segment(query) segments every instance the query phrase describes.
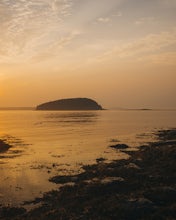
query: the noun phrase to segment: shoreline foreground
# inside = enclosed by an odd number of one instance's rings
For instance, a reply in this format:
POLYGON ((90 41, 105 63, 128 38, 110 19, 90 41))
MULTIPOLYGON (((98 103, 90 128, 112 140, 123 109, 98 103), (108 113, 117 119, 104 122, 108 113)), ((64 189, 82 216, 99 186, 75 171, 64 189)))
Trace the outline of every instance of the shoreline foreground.
POLYGON ((84 172, 80 174, 72 176, 55 176, 49 180, 57 184, 67 184, 62 187, 44 194, 42 198, 37 198, 33 201, 24 204, 38 204, 38 207, 31 210, 27 210, 23 207, 2 207, 0 204, 0 220, 8 220, 12 219, 19 220, 50 220, 111 220, 109 219, 120 220, 172 220, 176 219, 176 135, 176 129, 169 130, 161 130, 156 133, 157 141, 139 147, 139 151, 132 151, 126 150, 127 145, 121 145, 112 146, 115 153, 120 150, 130 155, 129 159, 114 161, 110 163, 106 163, 103 158, 97 158, 97 164, 91 165, 83 166, 84 172))

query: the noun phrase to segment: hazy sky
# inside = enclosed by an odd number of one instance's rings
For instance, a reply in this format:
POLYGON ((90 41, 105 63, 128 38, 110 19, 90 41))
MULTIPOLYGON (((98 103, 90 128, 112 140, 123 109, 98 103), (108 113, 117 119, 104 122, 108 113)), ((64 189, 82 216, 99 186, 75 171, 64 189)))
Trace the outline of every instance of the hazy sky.
POLYGON ((95 99, 106 108, 113 107, 142 108, 176 108, 176 0, 0 0, 0 106, 34 106, 42 102, 63 98, 74 97, 89 97, 95 99))

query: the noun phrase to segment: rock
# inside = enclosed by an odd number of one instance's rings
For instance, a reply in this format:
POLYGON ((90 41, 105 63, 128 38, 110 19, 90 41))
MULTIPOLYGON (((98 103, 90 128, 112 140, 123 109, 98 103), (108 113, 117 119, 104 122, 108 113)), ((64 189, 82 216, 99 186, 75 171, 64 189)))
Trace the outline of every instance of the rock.
POLYGON ((127 149, 129 146, 125 144, 115 144, 117 145, 113 145, 109 146, 112 148, 119 149, 127 149))
POLYGON ((135 169, 141 169, 139 166, 134 163, 130 163, 126 165, 125 168, 130 169, 130 168, 135 169))
POLYGON ((36 110, 103 110, 103 108, 95 101, 91 99, 85 98, 72 98, 70 99, 62 99, 45 103, 41 104, 36 107, 36 110))
POLYGON ((163 187, 159 187, 152 189, 149 191, 145 193, 144 193, 146 198, 147 198, 153 202, 159 205, 171 204, 176 202, 176 191, 175 189, 171 187, 166 187, 167 186, 163 187))
POLYGON ((176 129, 173 129, 169 130, 162 130, 158 132, 158 135, 161 140, 172 140, 176 139, 176 129))
POLYGON ((101 184, 108 184, 114 182, 121 182, 125 181, 124 178, 120 177, 107 177, 101 180, 100 181, 101 184))
POLYGON ((79 179, 78 178, 77 176, 56 176, 51 178, 50 177, 50 181, 55 183, 58 184, 63 184, 71 182, 75 182, 79 179))
POLYGON ((22 208, 10 207, 0 207, 0 219, 13 219, 17 216, 24 214, 26 211, 25 209, 21 207, 22 208))
POLYGON ((153 211, 154 209, 154 207, 153 202, 148 199, 144 198, 137 198, 139 199, 129 200, 126 205, 126 211, 127 209, 129 216, 130 214, 132 218, 130 219, 141 219, 139 218, 153 211))
POLYGON ((12 146, 6 143, 2 140, 0 140, 0 153, 4 153, 5 152, 10 148, 12 147, 12 146))
POLYGON ((98 163, 104 162, 106 159, 101 157, 102 158, 97 158, 96 161, 98 163))

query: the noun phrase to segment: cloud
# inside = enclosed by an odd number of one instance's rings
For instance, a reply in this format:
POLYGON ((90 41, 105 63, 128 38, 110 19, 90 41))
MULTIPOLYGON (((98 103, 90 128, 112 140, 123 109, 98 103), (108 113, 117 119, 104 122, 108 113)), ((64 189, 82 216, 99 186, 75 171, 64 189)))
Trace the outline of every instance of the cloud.
POLYGON ((126 45, 121 48, 117 49, 118 54, 122 57, 138 55, 145 53, 151 53, 166 47, 171 45, 176 44, 176 32, 174 33, 164 32, 160 34, 151 34, 147 36, 144 38, 140 39, 137 41, 130 43, 126 45))
MULTIPOLYGON (((169 65, 176 66, 176 52, 160 52, 162 53, 154 54, 144 57, 146 58, 144 59, 151 63, 162 65, 164 64, 165 65, 169 65)), ((139 57, 139 61, 141 60, 139 57)))
POLYGON ((159 34, 150 34, 144 37, 126 44, 122 44, 119 46, 117 46, 110 51, 106 52, 104 55, 99 57, 98 60, 110 59, 110 58, 114 57, 123 59, 130 58, 139 58, 139 56, 141 61, 143 56, 144 57, 149 54, 155 54, 162 50, 166 51, 164 52, 169 52, 169 47, 176 47, 176 31, 175 29, 169 32, 163 32, 159 34))
POLYGON ((149 25, 157 23, 157 21, 155 17, 145 17, 141 18, 135 21, 135 25, 144 25, 149 24, 149 25))
POLYGON ((119 12, 114 13, 108 17, 100 17, 96 19, 96 23, 108 23, 112 21, 115 17, 121 17, 122 16, 122 12, 118 11, 119 12))
POLYGON ((118 11, 118 12, 112 15, 112 17, 121 17, 123 15, 121 11, 118 11))
MULTIPOLYGON (((10 0, 1 0, 0 5, 0 11, 1 15, 0 20, 0 28, 2 32, 0 39, 0 56, 1 62, 16 62, 23 55, 25 55, 24 59, 31 58, 28 56, 32 56, 32 52, 35 54, 41 49, 51 44, 59 39, 64 36, 60 35, 59 29, 62 25, 63 19, 71 14, 72 1, 68 0, 20 0, 16 1, 10 0), (26 50, 29 49, 29 51, 26 50)), ((65 35, 65 33, 62 34, 65 35)))
POLYGON ((112 20, 110 18, 106 17, 105 18, 101 17, 97 19, 97 22, 106 23, 110 22, 112 20))
MULTIPOLYGON (((77 30, 73 30, 73 31, 69 33, 63 37, 60 37, 62 38, 56 40, 52 45, 47 45, 49 46, 43 49, 43 50, 32 57, 31 61, 33 62, 37 62, 37 63, 42 61, 43 63, 46 60, 50 60, 54 58, 55 58, 54 60, 58 58, 59 56, 58 51, 60 51, 72 42, 73 38, 74 39, 82 33, 77 30)), ((57 62, 58 64, 58 61, 57 62)))

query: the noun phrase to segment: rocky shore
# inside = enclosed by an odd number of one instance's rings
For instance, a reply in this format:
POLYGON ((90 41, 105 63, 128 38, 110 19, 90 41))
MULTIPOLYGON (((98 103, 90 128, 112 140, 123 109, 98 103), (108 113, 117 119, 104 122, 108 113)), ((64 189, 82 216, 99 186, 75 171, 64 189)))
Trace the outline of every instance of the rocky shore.
POLYGON ((141 146, 138 151, 129 151, 126 145, 114 145, 110 146, 116 151, 124 151, 130 155, 130 158, 126 160, 119 160, 108 163, 102 158, 97 158, 97 164, 84 166, 84 172, 78 175, 72 176, 55 176, 49 180, 57 184, 63 184, 63 187, 47 193, 42 196, 44 197, 28 203, 39 204, 38 208, 28 211, 25 208, 5 207, 0 206, 0 219, 7 220, 11 219, 20 220, 50 220, 111 220, 109 219, 120 220, 172 220, 176 219, 176 129, 169 130, 159 131, 156 134, 158 139, 156 142, 141 146))

